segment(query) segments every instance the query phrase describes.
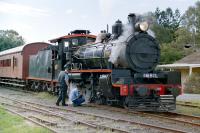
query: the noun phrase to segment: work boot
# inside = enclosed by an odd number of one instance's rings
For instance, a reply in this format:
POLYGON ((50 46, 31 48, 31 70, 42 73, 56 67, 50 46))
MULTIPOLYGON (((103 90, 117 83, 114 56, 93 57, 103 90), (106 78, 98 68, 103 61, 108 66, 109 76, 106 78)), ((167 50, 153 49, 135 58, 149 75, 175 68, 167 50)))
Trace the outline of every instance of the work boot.
POLYGON ((62 104, 62 106, 68 106, 68 104, 62 104))

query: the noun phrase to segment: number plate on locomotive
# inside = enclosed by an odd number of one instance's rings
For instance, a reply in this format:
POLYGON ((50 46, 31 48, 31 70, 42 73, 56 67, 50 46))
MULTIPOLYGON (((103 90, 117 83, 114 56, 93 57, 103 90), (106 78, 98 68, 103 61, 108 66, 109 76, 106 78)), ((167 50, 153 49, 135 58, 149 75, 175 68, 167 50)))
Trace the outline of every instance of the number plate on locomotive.
POLYGON ((158 75, 154 73, 146 73, 142 75, 144 76, 142 77, 147 78, 158 78, 158 75))

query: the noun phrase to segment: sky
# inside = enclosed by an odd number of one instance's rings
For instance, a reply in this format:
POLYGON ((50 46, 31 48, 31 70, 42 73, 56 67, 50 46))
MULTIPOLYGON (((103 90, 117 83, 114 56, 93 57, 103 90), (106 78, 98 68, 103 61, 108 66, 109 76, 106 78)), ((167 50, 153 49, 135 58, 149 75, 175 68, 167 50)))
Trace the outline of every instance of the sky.
POLYGON ((98 34, 101 30, 105 30, 108 23, 109 27, 109 31, 111 32, 111 27, 115 22, 116 20, 120 19, 123 23, 127 23, 127 14, 132 13, 143 14, 150 11, 154 12, 157 7, 164 11, 167 7, 171 7, 174 10, 178 8, 182 14, 187 10, 189 6, 194 6, 197 0, 0 0, 0 30, 14 29, 24 38, 27 43, 42 41, 46 42, 51 39, 56 38, 60 36, 66 35, 71 31, 77 29, 86 29, 90 30, 94 34, 98 34))

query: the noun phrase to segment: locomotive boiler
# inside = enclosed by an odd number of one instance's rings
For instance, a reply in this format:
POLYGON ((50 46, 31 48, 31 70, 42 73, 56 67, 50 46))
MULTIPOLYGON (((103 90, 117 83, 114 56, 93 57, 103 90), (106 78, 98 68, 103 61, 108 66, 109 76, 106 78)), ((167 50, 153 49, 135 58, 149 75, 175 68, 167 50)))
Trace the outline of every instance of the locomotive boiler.
POLYGON ((109 63, 113 65, 116 68, 125 68, 133 70, 135 72, 148 72, 152 71, 159 62, 160 52, 159 46, 155 39, 147 33, 148 27, 148 22, 139 22, 134 14, 129 14, 129 20, 131 20, 127 25, 123 25, 121 21, 118 20, 113 27, 112 36, 108 33, 100 33, 97 37, 96 43, 91 45, 87 45, 82 47, 78 49, 74 56, 80 63, 83 59, 82 63, 83 67, 88 68, 107 68, 109 63))
POLYGON ((97 37, 96 42, 81 46, 73 50, 69 46, 69 50, 67 53, 67 62, 66 66, 71 70, 69 74, 72 81, 77 82, 85 82, 86 95, 90 98, 88 99, 91 102, 96 102, 102 104, 110 104, 121 105, 140 110, 171 110, 175 109, 176 97, 181 94, 181 86, 180 73, 173 71, 157 71, 155 68, 159 62, 160 54, 160 50, 159 45, 153 36, 149 34, 148 30, 149 26, 147 22, 142 20, 142 19, 134 14, 128 14, 128 24, 123 24, 119 19, 112 27, 112 34, 102 31, 97 37))

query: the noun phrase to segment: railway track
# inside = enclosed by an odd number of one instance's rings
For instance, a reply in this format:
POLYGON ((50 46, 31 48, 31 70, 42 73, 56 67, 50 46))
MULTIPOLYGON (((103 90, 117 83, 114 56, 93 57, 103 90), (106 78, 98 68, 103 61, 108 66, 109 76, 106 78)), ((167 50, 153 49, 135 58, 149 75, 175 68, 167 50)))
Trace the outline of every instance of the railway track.
MULTIPOLYGON (((50 130, 50 131, 58 133, 63 132, 87 132, 87 133, 94 132, 100 132, 104 131, 109 132, 109 131, 116 132, 123 132, 127 133, 128 132, 121 129, 118 129, 113 127, 103 126, 105 125, 100 125, 93 123, 88 123, 82 120, 75 119, 73 118, 68 114, 68 115, 61 113, 55 112, 36 106, 31 105, 28 103, 12 99, 8 98, 6 98, 6 101, 10 100, 9 101, 9 103, 5 102, 0 102, 7 110, 11 112, 21 116, 28 120, 32 121, 33 122, 50 130)), ((0 98, 4 98, 6 97, 2 97, 0 98)))
POLYGON ((177 105, 189 107, 196 108, 200 109, 200 105, 195 105, 189 102, 178 102, 177 105))
POLYGON ((157 112, 139 112, 131 110, 118 108, 114 107, 109 107, 109 108, 105 106, 99 105, 97 105, 92 104, 91 106, 95 107, 96 106, 99 108, 103 109, 107 109, 111 111, 121 112, 127 114, 139 115, 143 117, 146 117, 150 118, 155 119, 155 118, 166 121, 167 120, 173 122, 180 123, 184 125, 188 125, 193 127, 200 128, 200 117, 198 116, 189 115, 177 113, 175 112, 159 112, 161 113, 157 112))
MULTIPOLYGON (((29 108, 42 112, 44 112, 49 115, 67 120, 68 122, 71 121, 74 123, 90 127, 90 128, 97 130, 105 130, 117 132, 146 132, 144 131, 153 132, 172 132, 183 133, 187 132, 187 131, 175 129, 167 127, 160 126, 152 124, 149 124, 141 122, 136 122, 136 121, 113 117, 91 113, 86 112, 74 109, 66 108, 54 107, 31 102, 26 102, 20 101, 2 96, 0 96, 0 98, 5 99, 9 101, 11 101, 16 104, 15 106, 20 105, 19 109, 23 104, 24 108, 28 107, 29 111, 33 111, 29 108), (76 117, 71 117, 71 116, 75 116, 76 117)), ((42 124, 47 123, 46 127, 48 128, 49 122, 46 120, 39 120, 42 121, 42 124)), ((54 132, 57 132, 56 128, 51 126, 49 130, 54 130, 54 132)), ((13 104, 8 105, 8 103, 0 103, 6 106, 14 106, 13 104)), ((59 125, 54 122, 53 125, 59 125)), ((135 113, 137 112, 133 112, 131 113, 135 113)))

